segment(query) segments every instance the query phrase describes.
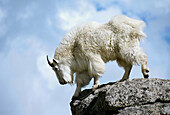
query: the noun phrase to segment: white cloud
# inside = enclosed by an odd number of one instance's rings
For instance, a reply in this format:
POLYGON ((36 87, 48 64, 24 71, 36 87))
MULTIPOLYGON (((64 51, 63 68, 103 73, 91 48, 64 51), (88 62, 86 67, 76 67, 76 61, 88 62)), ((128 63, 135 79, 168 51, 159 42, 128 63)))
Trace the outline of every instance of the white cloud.
POLYGON ((97 11, 94 5, 90 3, 83 1, 85 2, 80 1, 75 5, 78 5, 74 8, 63 9, 59 9, 59 10, 56 17, 57 21, 59 18, 60 22, 60 25, 63 30, 68 30, 81 23, 89 21, 95 21, 103 23, 107 22, 109 20, 115 15, 121 14, 121 8, 120 8, 117 6, 110 7, 105 9, 106 10, 98 11, 97 11))
POLYGON ((164 0, 162 1, 155 1, 155 7, 160 9, 164 11, 166 13, 170 12, 170 6, 169 8, 170 2, 169 0, 164 0))
POLYGON ((53 90, 57 87, 55 87, 57 83, 58 82, 56 77, 54 76, 56 76, 51 68, 47 63, 46 56, 47 53, 42 52, 40 56, 38 56, 37 61, 37 65, 38 69, 41 74, 41 75, 44 79, 45 80, 47 81, 47 86, 49 90, 53 90))
POLYGON ((58 17, 59 18, 61 22, 61 26, 63 30, 67 30, 73 27, 78 24, 83 22, 84 21, 89 19, 89 16, 90 18, 93 13, 94 15, 95 9, 91 4, 89 4, 86 2, 79 1, 77 6, 79 6, 74 8, 74 9, 69 8, 67 9, 59 9, 58 13, 57 14, 56 18, 58 21, 58 17))
POLYGON ((4 12, 1 8, 0 11, 0 24, 1 22, 5 16, 4 12))
POLYGON ((37 5, 36 4, 33 4, 26 6, 25 9, 24 9, 20 12, 17 14, 16 20, 24 22, 22 21, 24 21, 28 19, 32 16, 34 15, 32 14, 34 14, 37 7, 37 5))
POLYGON ((0 8, 0 37, 4 35, 6 33, 7 29, 6 25, 4 21, 6 17, 7 14, 4 12, 5 11, 0 8))
MULTIPOLYGON (((74 92, 75 87, 73 86, 68 85, 64 86, 60 86, 54 73, 47 63, 46 57, 46 53, 44 52, 47 52, 45 46, 41 43, 37 37, 33 36, 20 36, 16 38, 15 38, 7 43, 9 47, 9 52, 5 53, 5 58, 1 57, 0 58, 4 63, 1 63, 0 68, 3 68, 4 71, 0 73, 0 77, 2 75, 8 78, 7 82, 8 81, 12 80, 10 81, 12 82, 10 92, 11 90, 17 93, 16 97, 20 100, 15 102, 21 106, 17 107, 19 108, 19 112, 21 112, 21 114, 28 115, 35 115, 39 114, 44 115, 55 115, 56 113, 61 114, 63 113, 63 108, 61 110, 61 105, 67 108, 64 112, 65 113, 70 114, 71 110, 70 112, 68 101, 69 102, 74 92), (9 73, 6 71, 10 71, 9 73)), ((5 84, 8 85, 10 84, 5 84)))
POLYGON ((78 23, 81 23, 83 19, 87 20, 87 17, 88 19, 91 14, 89 13, 82 14, 82 17, 81 15, 80 17, 81 14, 80 14, 75 11, 67 12, 63 12, 63 11, 59 13, 59 17, 60 17, 62 21, 62 25, 61 25, 64 30, 67 30, 73 27, 78 23))
POLYGON ((170 55, 169 48, 170 50, 170 45, 166 40, 164 37, 163 33, 166 32, 167 34, 169 30, 165 29, 168 27, 170 27, 170 22, 169 24, 170 16, 170 12, 165 12, 161 9, 163 8, 158 7, 155 11, 160 11, 155 13, 151 10, 152 13, 151 14, 153 13, 154 14, 149 16, 152 17, 157 17, 152 19, 153 18, 146 20, 148 21, 148 25, 146 26, 147 38, 144 46, 145 46, 146 51, 148 55, 148 63, 150 67, 150 73, 151 77, 168 78, 170 78, 169 75, 170 75, 169 73, 170 63, 169 58, 170 60, 170 55))
MULTIPOLYGON (((40 51, 42 47, 43 48, 40 44, 40 42, 38 42, 36 37, 31 37, 19 36, 19 37, 12 39, 11 40, 7 42, 8 52, 1 52, 1 61, 4 63, 1 63, 0 67, 2 71, 1 70, 0 75, 2 80, 4 76, 6 80, 6 82, 3 86, 4 90, 8 90, 8 92, 15 92, 11 95, 15 95, 15 98, 12 98, 18 106, 17 108, 17 112, 19 111, 19 113, 14 113, 12 114, 20 114, 20 113, 25 114, 29 114, 29 109, 31 112, 31 110, 33 106, 35 107, 34 103, 38 102, 38 98, 33 96, 37 96, 42 93, 42 82, 40 78, 38 77, 39 75, 37 72, 35 56, 39 55, 39 49, 40 51), (9 87, 10 85, 10 89, 6 89, 7 85, 9 87)), ((11 99, 8 94, 4 95, 10 100, 11 99)), ((11 106, 11 102, 8 103, 9 109, 11 106)), ((1 104, 7 104, 5 103, 7 102, 3 103, 1 104)), ((5 112, 8 113, 10 112, 5 112)))
POLYGON ((52 20, 49 18, 47 18, 47 22, 48 26, 52 26, 53 24, 52 20))

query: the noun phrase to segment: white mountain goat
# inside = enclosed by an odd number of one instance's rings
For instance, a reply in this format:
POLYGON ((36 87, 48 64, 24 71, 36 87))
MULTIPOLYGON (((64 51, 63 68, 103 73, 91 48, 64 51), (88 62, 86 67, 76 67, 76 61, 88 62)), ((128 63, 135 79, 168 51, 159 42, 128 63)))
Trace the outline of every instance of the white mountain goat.
POLYGON ((109 61, 116 60, 119 66, 123 67, 125 71, 124 75, 120 81, 128 80, 130 72, 133 65, 141 65, 141 69, 145 79, 149 77, 149 69, 147 65, 147 57, 141 48, 139 42, 139 41, 146 36, 143 32, 143 28, 146 24, 144 22, 139 20, 135 20, 123 15, 120 16, 116 16, 107 23, 103 24, 95 22, 91 22, 83 24, 77 27, 72 31, 67 34, 56 49, 54 57, 53 62, 50 62, 47 55, 47 62, 52 68, 55 72, 60 83, 60 84, 73 83, 73 74, 76 73, 76 79, 77 87, 73 97, 79 96, 81 88, 89 84, 91 78, 94 78, 94 82, 93 89, 97 89, 100 84, 98 78, 104 74, 105 68, 105 63, 109 61))

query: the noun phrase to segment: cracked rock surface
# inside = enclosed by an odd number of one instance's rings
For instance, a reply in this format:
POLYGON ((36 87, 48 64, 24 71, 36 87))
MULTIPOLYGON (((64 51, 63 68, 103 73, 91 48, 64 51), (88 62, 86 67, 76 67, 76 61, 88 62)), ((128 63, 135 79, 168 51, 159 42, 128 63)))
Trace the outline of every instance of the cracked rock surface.
POLYGON ((129 80, 122 82, 114 82, 102 85, 97 89, 93 92, 92 89, 87 89, 81 92, 80 96, 77 98, 72 100, 70 104, 72 113, 74 115, 113 115, 117 114, 122 115, 133 115, 131 114, 140 115, 155 115, 170 114, 170 80, 151 78, 153 79, 148 79, 141 78, 137 79, 129 80))

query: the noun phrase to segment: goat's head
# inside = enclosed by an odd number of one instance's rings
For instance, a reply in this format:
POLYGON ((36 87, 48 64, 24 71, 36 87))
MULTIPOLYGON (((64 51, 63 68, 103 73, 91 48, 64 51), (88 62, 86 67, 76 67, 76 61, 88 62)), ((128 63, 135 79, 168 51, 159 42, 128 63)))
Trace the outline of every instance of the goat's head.
POLYGON ((48 55, 47 57, 47 61, 48 63, 52 68, 56 74, 57 77, 60 84, 63 85, 68 83, 72 83, 73 81, 73 77, 70 67, 65 64, 62 63, 57 60, 53 59, 53 62, 50 62, 48 58, 48 55))

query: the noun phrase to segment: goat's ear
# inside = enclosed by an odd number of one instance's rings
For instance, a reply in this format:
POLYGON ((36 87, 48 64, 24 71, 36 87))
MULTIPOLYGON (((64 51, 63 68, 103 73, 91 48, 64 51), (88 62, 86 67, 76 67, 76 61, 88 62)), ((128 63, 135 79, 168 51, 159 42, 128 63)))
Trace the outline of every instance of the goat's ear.
POLYGON ((53 59, 53 63, 56 65, 58 65, 58 61, 55 59, 53 59))

